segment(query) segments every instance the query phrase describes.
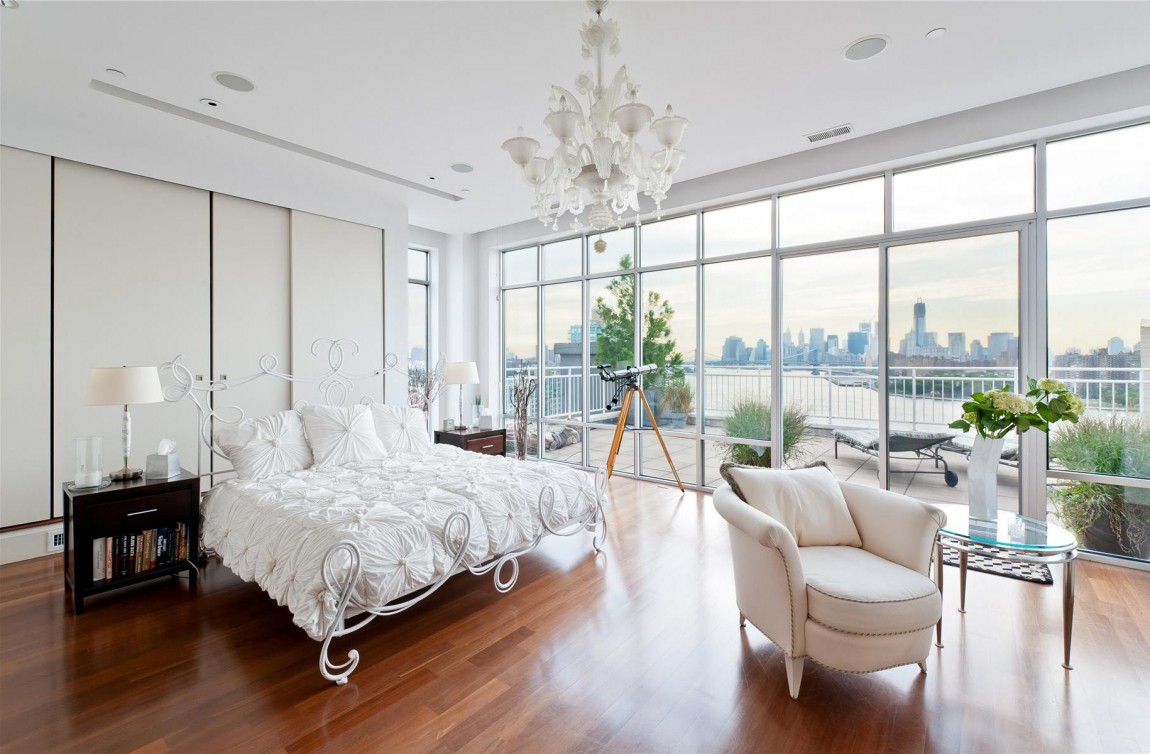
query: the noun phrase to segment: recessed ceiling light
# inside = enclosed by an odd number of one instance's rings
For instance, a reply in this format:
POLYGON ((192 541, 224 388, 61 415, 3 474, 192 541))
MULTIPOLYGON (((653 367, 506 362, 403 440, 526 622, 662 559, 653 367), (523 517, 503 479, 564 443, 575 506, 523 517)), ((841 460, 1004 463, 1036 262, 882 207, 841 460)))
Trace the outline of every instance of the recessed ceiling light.
POLYGON ((105 72, 109 77, 114 78, 123 78, 127 75, 123 71, 113 68, 106 68, 105 72))
POLYGON ((470 193, 471 191, 470 189, 466 188, 462 188, 461 190, 460 188, 460 193, 470 193))
POLYGON ((19 7, 19 3, 15 0, 0 0, 0 5, 4 8, 11 9, 15 9, 19 7))
POLYGON ((945 35, 947 31, 946 27, 939 27, 933 29, 929 31, 925 35, 927 39, 937 39, 945 35))
POLYGON ((221 104, 217 101, 212 99, 206 98, 202 98, 200 101, 201 104, 208 107, 215 108, 221 104))
POLYGON ((473 172, 474 168, 470 164, 459 162, 450 165, 450 168, 454 171, 458 173, 464 173, 464 174, 473 172))
POLYGON ((237 74, 228 72, 221 71, 213 74, 213 79, 219 84, 224 87, 235 91, 244 92, 250 92, 255 88, 254 84, 249 80, 237 74))
POLYGON ((850 43, 843 51, 843 57, 848 60, 853 61, 861 61, 876 56, 884 50, 888 43, 888 38, 882 35, 872 35, 850 43))

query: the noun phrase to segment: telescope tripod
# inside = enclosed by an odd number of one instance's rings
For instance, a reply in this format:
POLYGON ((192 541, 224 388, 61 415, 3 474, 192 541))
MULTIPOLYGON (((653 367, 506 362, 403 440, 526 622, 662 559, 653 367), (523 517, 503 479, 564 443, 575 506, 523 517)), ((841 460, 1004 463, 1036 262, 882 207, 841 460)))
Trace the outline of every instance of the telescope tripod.
POLYGON ((635 382, 626 384, 625 393, 621 401, 620 412, 609 453, 607 458, 606 471, 608 479, 612 475, 616 457, 620 448, 632 404, 633 396, 637 393, 649 419, 653 430, 662 448, 680 491, 685 491, 671 456, 658 427, 655 417, 642 389, 635 382))

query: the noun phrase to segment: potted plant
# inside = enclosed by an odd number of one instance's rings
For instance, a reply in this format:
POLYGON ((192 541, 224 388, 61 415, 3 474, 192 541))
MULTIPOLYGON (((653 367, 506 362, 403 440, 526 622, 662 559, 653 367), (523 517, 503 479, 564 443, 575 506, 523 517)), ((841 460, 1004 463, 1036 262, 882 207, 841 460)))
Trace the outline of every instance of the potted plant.
MULTIPOLYGON (((1113 484, 1081 481, 1072 481, 1052 486, 1050 493, 1056 517, 1074 534, 1082 546, 1094 551, 1150 559, 1150 490, 1113 484)), ((1050 453, 1065 469, 1108 475, 1150 478, 1150 428, 1140 419, 1124 419, 1112 416, 1107 418, 1086 418, 1055 433, 1050 442, 1050 453)))
MULTIPOLYGON (((730 436, 767 440, 771 435, 771 408, 769 404, 752 401, 744 401, 735 405, 726 423, 725 431, 730 436)), ((801 456, 805 447, 813 438, 808 434, 807 414, 798 407, 788 406, 784 408, 782 449, 784 461, 801 456)), ((736 464, 771 467, 771 448, 741 443, 726 443, 725 448, 725 459, 736 464)))
POLYGON ((672 428, 685 428, 686 416, 690 413, 693 399, 693 391, 685 376, 679 375, 669 381, 663 389, 662 400, 662 405, 666 407, 668 419, 672 428))
POLYGON ((997 520, 997 472, 1005 437, 1014 432, 1022 433, 1032 428, 1048 433, 1050 425, 1063 420, 1077 422, 1084 407, 1082 399, 1057 380, 1028 378, 1028 390, 1025 396, 1002 389, 973 393, 970 400, 962 404, 963 416, 948 426, 965 431, 976 429, 968 470, 968 498, 971 517, 988 520, 997 520))

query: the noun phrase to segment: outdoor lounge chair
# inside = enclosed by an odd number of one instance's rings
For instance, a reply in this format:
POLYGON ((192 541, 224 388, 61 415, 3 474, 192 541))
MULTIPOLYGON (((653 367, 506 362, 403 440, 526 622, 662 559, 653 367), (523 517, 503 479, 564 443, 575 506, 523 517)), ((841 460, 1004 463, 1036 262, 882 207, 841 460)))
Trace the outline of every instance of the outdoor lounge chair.
MULTIPOLYGON (((949 469, 946 461, 940 454, 940 448, 944 443, 954 440, 956 436, 952 433, 941 433, 900 431, 890 433, 888 444, 888 457, 906 460, 932 460, 936 469, 942 464, 942 471, 900 470, 891 468, 889 473, 930 474, 942 474, 947 486, 954 487, 958 482, 958 475, 949 469), (896 453, 906 454, 896 457, 896 453)), ((875 430, 857 429, 835 429, 833 433, 835 441, 835 458, 838 458, 838 447, 840 442, 875 458, 879 456, 879 432, 875 430)))
MULTIPOLYGON (((974 432, 957 435, 943 444, 942 449, 958 453, 969 459, 973 448, 974 432)), ((999 462, 1000 464, 1016 468, 1019 466, 1019 448, 1017 436, 1007 436, 1005 440, 999 462)))

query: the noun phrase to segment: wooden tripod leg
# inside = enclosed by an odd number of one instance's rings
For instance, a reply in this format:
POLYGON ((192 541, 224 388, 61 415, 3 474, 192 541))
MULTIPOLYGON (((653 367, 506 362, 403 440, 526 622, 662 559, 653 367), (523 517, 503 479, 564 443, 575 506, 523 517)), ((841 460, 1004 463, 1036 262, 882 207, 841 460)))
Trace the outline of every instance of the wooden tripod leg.
POLYGON ((632 390, 628 389, 622 401, 620 415, 617 422, 606 464, 607 478, 611 477, 618 452, 624 435, 626 422, 630 411, 633 393, 632 390))
POLYGON ((664 441, 651 408, 641 388, 637 388, 642 403, 650 420, 652 428, 663 450, 680 491, 685 492, 685 489, 681 481, 668 449, 664 441))

